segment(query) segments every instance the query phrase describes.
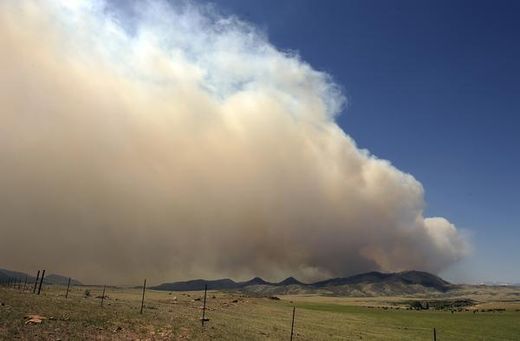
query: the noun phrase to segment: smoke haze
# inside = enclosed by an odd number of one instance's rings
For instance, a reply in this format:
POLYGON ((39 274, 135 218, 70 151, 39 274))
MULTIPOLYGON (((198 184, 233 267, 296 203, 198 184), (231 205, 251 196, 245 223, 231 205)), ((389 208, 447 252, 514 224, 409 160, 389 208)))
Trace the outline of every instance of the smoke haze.
POLYGON ((1 1, 0 6, 0 258, 5 266, 26 271, 44 267, 49 271, 71 275, 87 282, 133 283, 145 277, 157 281, 203 277, 232 277, 240 280, 257 274, 274 280, 291 275, 306 281, 373 270, 391 271, 413 269, 437 272, 466 255, 470 246, 462 234, 446 218, 424 218, 424 191, 418 180, 356 146, 355 142, 334 122, 345 103, 341 90, 327 74, 315 70, 295 54, 277 50, 256 28, 233 17, 222 16, 213 8, 190 3, 139 2, 123 11, 101 1, 26 1, 1 1))

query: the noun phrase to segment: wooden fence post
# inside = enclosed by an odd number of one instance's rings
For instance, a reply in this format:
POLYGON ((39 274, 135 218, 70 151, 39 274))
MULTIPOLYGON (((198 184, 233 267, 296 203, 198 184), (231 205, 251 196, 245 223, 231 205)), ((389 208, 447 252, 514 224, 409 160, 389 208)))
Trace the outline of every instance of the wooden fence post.
POLYGON ((206 308, 207 290, 207 284, 205 284, 204 295, 203 303, 202 316, 201 322, 202 326, 202 328, 204 327, 204 323, 206 322, 205 314, 206 308))
POLYGON ((290 340, 292 341, 293 339, 294 328, 295 314, 295 307, 293 307, 292 317, 291 330, 290 340))
POLYGON ((433 328, 433 340, 436 341, 437 340, 436 333, 436 328, 433 328))
POLYGON ((101 299, 101 307, 103 307, 104 297, 105 297, 106 283, 103 288, 103 291, 101 299))
POLYGON ((40 295, 41 290, 45 274, 45 268, 42 272, 42 275, 41 276, 39 285, 37 294, 40 295))
POLYGON ((143 313, 144 303, 145 294, 146 286, 146 279, 144 279, 143 289, 142 296, 142 300, 141 304, 140 313, 141 314, 143 313))
POLYGON ((67 288, 65 297, 67 300, 69 291, 71 280, 71 279, 69 276, 68 281, 67 288))

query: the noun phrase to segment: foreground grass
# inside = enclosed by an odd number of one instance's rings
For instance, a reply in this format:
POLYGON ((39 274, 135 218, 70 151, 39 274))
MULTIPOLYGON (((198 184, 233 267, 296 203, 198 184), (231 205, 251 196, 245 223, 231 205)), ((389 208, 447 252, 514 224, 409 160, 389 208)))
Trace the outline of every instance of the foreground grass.
POLYGON ((136 340, 188 339, 203 340, 215 339, 238 340, 289 340, 292 307, 296 305, 295 340, 431 340, 433 327, 437 328, 438 340, 518 340, 520 336, 520 312, 514 310, 490 313, 431 311, 385 310, 354 305, 315 301, 308 302, 295 296, 276 301, 265 298, 253 298, 231 293, 219 292, 208 292, 208 307, 207 316, 210 320, 203 330, 200 321, 202 292, 174 293, 147 291, 144 313, 139 315, 141 291, 136 289, 107 288, 107 297, 102 308, 98 297, 103 288, 73 288, 67 300, 64 296, 65 289, 61 287, 47 287, 40 296, 12 289, 0 288, 0 335, 0 339, 45 340, 77 340, 92 339, 105 340, 120 339, 136 340), (48 318, 40 324, 25 324, 27 314, 38 314, 48 318), (92 295, 87 298, 83 297, 85 289, 89 289, 92 295))
MULTIPOLYGON (((311 320, 321 312, 328 313, 331 319, 336 318, 344 321, 348 324, 351 331, 351 336, 356 336, 360 339, 403 340, 431 340, 433 327, 437 329, 437 339, 442 340, 520 340, 520 313, 515 311, 484 313, 436 311, 385 310, 354 306, 334 304, 304 303, 296 303, 297 309, 309 310, 314 313, 304 317, 311 320)), ((322 326, 324 330, 328 327, 326 322, 322 326)))

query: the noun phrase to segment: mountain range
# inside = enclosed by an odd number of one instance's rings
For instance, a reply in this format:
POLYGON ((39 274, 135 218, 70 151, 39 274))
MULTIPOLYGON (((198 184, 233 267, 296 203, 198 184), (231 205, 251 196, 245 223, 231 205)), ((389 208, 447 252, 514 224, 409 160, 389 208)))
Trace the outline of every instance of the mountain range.
POLYGON ((444 293, 456 287, 456 286, 435 275, 426 272, 416 271, 406 271, 404 272, 392 273, 370 272, 347 277, 334 278, 313 283, 303 283, 292 277, 279 282, 268 282, 258 277, 242 282, 236 282, 230 279, 208 280, 199 279, 195 280, 160 284, 152 289, 170 291, 192 291, 203 290, 206 284, 210 290, 239 290, 249 294, 262 295, 301 294, 312 293, 355 296, 398 295, 404 295, 434 293, 444 293))
MULTIPOLYGON (((205 285, 211 290, 236 290, 250 295, 261 296, 269 296, 289 294, 314 294, 344 296, 385 296, 445 293, 460 286, 450 283, 435 275, 426 272, 416 271, 406 271, 393 273, 369 272, 352 276, 334 278, 312 283, 303 283, 293 277, 289 277, 279 282, 269 282, 259 277, 255 277, 247 281, 236 282, 229 278, 214 280, 199 279, 187 281, 165 283, 149 288, 151 289, 167 291, 193 291, 204 290, 205 285)), ((34 283, 35 277, 22 272, 13 271, 0 268, 0 283, 12 278, 24 282, 26 278, 28 283, 34 283)), ((53 274, 45 276, 44 283, 66 285, 69 277, 53 274)), ((72 279, 71 285, 83 285, 79 281, 72 279)))
MULTIPOLYGON (((0 282, 4 282, 10 279, 19 281, 24 282, 26 279, 28 283, 34 283, 36 277, 22 272, 13 271, 5 269, 0 268, 0 282)), ((44 284, 53 284, 66 285, 68 281, 68 277, 56 274, 49 274, 44 277, 44 284)), ((82 285, 82 283, 74 279, 71 279, 71 285, 82 285)))

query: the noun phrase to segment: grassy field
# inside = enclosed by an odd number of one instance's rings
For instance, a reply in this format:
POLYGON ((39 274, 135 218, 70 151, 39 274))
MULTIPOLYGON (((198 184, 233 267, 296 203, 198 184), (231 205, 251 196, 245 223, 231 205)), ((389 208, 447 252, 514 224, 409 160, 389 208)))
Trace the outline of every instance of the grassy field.
POLYGON ((494 295, 488 295, 489 302, 480 301, 480 306, 500 307, 502 301, 507 309, 503 311, 487 312, 463 311, 459 312, 424 310, 420 311, 406 310, 402 302, 409 298, 347 298, 312 296, 285 296, 278 300, 248 297, 236 293, 218 292, 208 292, 207 313, 208 321, 203 329, 200 321, 203 292, 162 292, 147 290, 144 313, 140 314, 141 289, 107 288, 104 306, 100 306, 101 287, 77 287, 72 289, 67 300, 64 296, 65 288, 57 286, 45 287, 40 296, 14 289, 0 288, 0 339, 71 340, 95 339, 102 340, 120 339, 136 340, 188 339, 201 340, 217 339, 234 340, 289 340, 292 311, 292 307, 296 306, 295 331, 294 340, 432 340, 433 328, 437 328, 437 340, 520 340, 520 303, 514 300, 498 298, 494 295), (27 315, 38 314, 46 318, 42 323, 27 323, 27 315), (90 290, 90 296, 85 298, 85 290, 90 290))

